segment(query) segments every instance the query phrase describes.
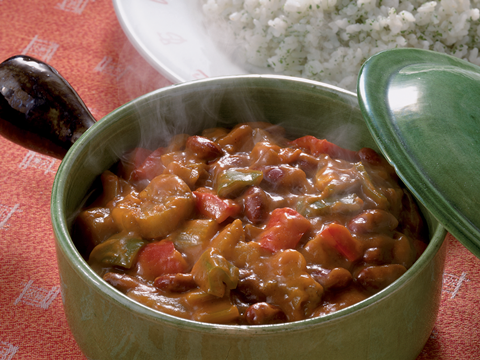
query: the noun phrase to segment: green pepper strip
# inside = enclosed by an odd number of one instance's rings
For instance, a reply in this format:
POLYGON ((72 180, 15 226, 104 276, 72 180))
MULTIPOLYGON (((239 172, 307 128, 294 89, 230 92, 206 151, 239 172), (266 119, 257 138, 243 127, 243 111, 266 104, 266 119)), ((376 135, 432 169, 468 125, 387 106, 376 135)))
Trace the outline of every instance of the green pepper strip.
POLYGON ((216 221, 209 219, 195 219, 186 222, 180 231, 173 233, 169 238, 174 242, 176 249, 182 252, 189 248, 205 244, 209 241, 214 237, 218 230, 218 225, 216 221))
POLYGON ((195 264, 192 270, 192 273, 197 284, 204 292, 219 297, 223 297, 228 289, 230 290, 236 288, 239 278, 239 269, 233 265, 224 258, 217 249, 211 248, 204 252, 195 264))
POLYGON ((313 196, 309 196, 301 197, 300 198, 296 205, 296 209, 302 216, 309 217, 315 217, 333 213, 341 212, 358 211, 359 207, 357 206, 356 199, 359 197, 353 193, 337 199, 322 199, 318 197, 313 196))
POLYGON ((382 207, 388 205, 388 201, 386 197, 376 189, 372 182, 370 177, 362 163, 356 163, 355 166, 360 176, 362 182, 362 186, 364 193, 378 205, 382 207))
POLYGON ((263 178, 263 172, 258 170, 242 169, 228 169, 220 175, 217 185, 217 192, 218 196, 225 198, 231 195, 237 193, 248 186, 252 186, 259 185, 263 178))
POLYGON ((96 246, 92 251, 90 255, 90 261, 95 261, 112 266, 118 266, 130 269, 134 264, 139 251, 146 243, 146 241, 136 238, 111 238, 106 241, 96 246))

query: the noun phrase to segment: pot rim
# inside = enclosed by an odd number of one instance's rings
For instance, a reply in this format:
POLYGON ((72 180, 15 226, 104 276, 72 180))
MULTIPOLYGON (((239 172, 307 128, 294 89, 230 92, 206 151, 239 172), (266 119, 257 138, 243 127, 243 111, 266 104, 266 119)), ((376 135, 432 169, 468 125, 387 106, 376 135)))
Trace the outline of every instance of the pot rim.
POLYGON ((430 242, 423 254, 405 274, 388 287, 364 300, 351 306, 324 316, 286 323, 269 325, 225 325, 204 323, 181 318, 158 311, 141 304, 129 298, 124 294, 109 285, 98 275, 93 271, 77 250, 70 236, 65 215, 65 194, 66 178, 70 169, 75 162, 78 156, 88 145, 90 136, 101 131, 122 116, 124 112, 136 107, 149 100, 157 98, 162 94, 176 88, 195 86, 200 86, 204 83, 213 83, 219 85, 239 81, 256 79, 279 80, 289 81, 350 97, 356 101, 357 96, 352 92, 330 85, 311 80, 278 75, 233 75, 197 80, 186 83, 176 84, 147 93, 121 106, 108 114, 89 129, 70 149, 59 166, 52 189, 51 202, 51 219, 58 251, 62 251, 69 263, 79 276, 97 292, 106 298, 135 315, 156 322, 193 331, 200 331, 220 333, 249 335, 291 331, 300 331, 325 324, 357 313, 394 294, 430 263, 441 247, 447 233, 443 226, 439 223, 430 236, 430 242))

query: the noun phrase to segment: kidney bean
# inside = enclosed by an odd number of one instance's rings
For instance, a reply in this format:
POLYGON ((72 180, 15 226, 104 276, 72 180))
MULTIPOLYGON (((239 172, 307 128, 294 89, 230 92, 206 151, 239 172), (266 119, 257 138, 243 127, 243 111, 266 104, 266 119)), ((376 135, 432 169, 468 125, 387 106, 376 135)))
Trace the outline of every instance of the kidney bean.
POLYGON ((406 272, 406 268, 402 265, 398 264, 388 264, 390 265, 376 266, 369 266, 361 270, 356 277, 357 282, 361 284, 365 289, 374 292, 379 291, 385 288, 391 284, 400 277, 406 272))
POLYGON ((388 201, 390 205, 388 210, 393 216, 399 220, 399 224, 402 224, 401 212, 406 211, 403 207, 402 203, 402 199, 404 195, 404 191, 400 188, 396 187, 391 187, 390 188, 386 188, 383 192, 388 201))
POLYGON ((310 274, 316 281, 322 285, 325 290, 332 289, 338 289, 343 288, 349 285, 352 280, 352 275, 348 270, 344 268, 339 267, 331 270, 321 269, 323 270, 315 270, 310 274))
POLYGON ((266 169, 265 170, 264 175, 264 179, 269 183, 275 184, 276 183, 282 180, 285 175, 281 168, 279 167, 270 167, 266 169))
POLYGON ((168 292, 175 292, 179 293, 187 291, 196 288, 197 286, 191 273, 179 273, 175 274, 170 274, 164 275, 157 277, 154 281, 154 285, 157 289, 168 292))
POLYGON ((415 201, 412 195, 406 190, 402 199, 402 204, 403 210, 401 214, 400 220, 402 224, 400 231, 405 234, 413 238, 428 238, 426 235, 426 227, 423 218, 415 201))
POLYGON ((243 203, 245 216, 254 224, 258 224, 266 220, 268 216, 268 197, 263 189, 257 186, 253 186, 248 189, 245 193, 243 203))
POLYGON ((237 284, 236 290, 240 293, 243 299, 244 300, 249 303, 253 303, 262 302, 266 301, 266 295, 260 290, 263 286, 261 279, 257 275, 252 272, 247 272, 243 269, 240 273, 240 278, 237 284))
POLYGON ((372 265, 382 265, 386 263, 386 258, 385 253, 381 248, 375 247, 373 248, 368 248, 364 253, 363 259, 365 263, 372 265))
POLYGON ((204 160, 212 160, 222 155, 223 152, 220 146, 213 141, 205 137, 199 136, 190 136, 186 143, 186 149, 192 152, 200 158, 204 160))
POLYGON ((390 213, 384 210, 378 209, 374 209, 370 210, 367 210, 361 213, 349 221, 348 225, 348 229, 353 232, 359 234, 369 233, 376 232, 380 233, 393 231, 398 225, 398 220, 390 213))
POLYGON ((277 323, 281 322, 285 322, 287 319, 285 315, 279 307, 269 304, 265 302, 260 302, 250 306, 246 311, 245 316, 246 320, 249 325, 260 325, 277 323))
POLYGON ((368 294, 366 294, 366 291, 359 286, 349 286, 349 287, 342 289, 338 291, 330 292, 324 298, 322 303, 314 312, 311 317, 323 316, 345 308, 349 306, 353 305, 368 298, 368 294))
POLYGON ((394 237, 395 240, 393 244, 392 254, 393 256, 393 263, 401 264, 407 268, 413 265, 416 259, 417 250, 414 247, 412 239, 405 235, 400 233, 396 233, 394 237))
POLYGON ((103 277, 104 280, 111 285, 121 292, 126 293, 130 290, 137 288, 147 288, 151 289, 151 287, 142 283, 138 278, 134 277, 124 274, 109 272, 107 272, 103 277))
POLYGON ((318 158, 308 154, 301 152, 296 160, 292 165, 297 167, 304 171, 307 175, 309 177, 313 177, 316 173, 321 162, 322 161, 318 158))
POLYGON ((305 172, 298 168, 293 167, 289 165, 281 165, 277 166, 267 166, 264 170, 264 180, 273 188, 280 191, 282 188, 287 189, 292 193, 299 194, 311 193, 313 186, 308 181, 305 172))

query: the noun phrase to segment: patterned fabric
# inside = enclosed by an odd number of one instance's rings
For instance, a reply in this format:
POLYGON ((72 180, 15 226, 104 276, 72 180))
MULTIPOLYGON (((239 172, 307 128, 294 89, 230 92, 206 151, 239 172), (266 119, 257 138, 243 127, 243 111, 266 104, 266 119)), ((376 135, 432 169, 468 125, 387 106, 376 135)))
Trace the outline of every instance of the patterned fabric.
MULTIPOLYGON (((22 148, 0 137, 0 242, 0 360, 42 359, 85 359, 71 334, 63 312, 54 242, 49 213, 50 192, 59 161, 22 148)), ((155 89, 171 83, 146 63, 127 40, 116 18, 111 0, 0 0, 0 60, 19 54, 26 54, 48 62, 62 74, 77 91, 97 120, 129 100, 155 89)), ((440 311, 436 325, 419 359, 480 359, 480 262, 453 237, 447 236, 448 251, 440 311)), ((171 0, 151 0, 160 6, 167 6, 171 0)))

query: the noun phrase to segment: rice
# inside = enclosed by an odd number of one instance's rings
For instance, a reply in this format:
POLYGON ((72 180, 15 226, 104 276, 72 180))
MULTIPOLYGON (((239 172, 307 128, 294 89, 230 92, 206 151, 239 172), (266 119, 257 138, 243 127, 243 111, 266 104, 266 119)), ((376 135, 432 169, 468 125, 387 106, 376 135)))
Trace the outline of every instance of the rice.
POLYGON ((209 33, 214 36, 220 45, 248 64, 263 68, 270 68, 273 72, 317 80, 354 91, 359 70, 365 60, 376 53, 387 49, 410 47, 432 50, 452 55, 480 65, 478 49, 480 44, 480 0, 405 1, 401 0, 203 0, 203 11, 209 33))

